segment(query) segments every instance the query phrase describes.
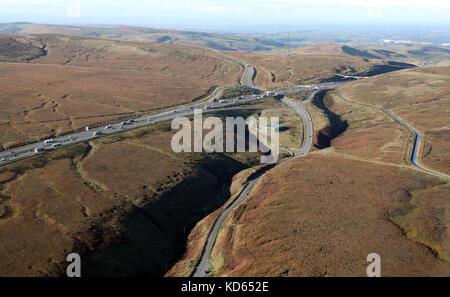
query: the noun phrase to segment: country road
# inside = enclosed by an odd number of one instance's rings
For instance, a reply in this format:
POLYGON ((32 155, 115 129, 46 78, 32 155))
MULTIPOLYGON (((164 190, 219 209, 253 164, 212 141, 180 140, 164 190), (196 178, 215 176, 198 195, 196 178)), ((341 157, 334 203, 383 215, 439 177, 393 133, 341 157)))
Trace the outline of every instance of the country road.
POLYGON ((286 104, 300 115, 304 124, 303 143, 302 147, 298 148, 299 152, 294 156, 263 172, 249 180, 248 183, 237 198, 224 210, 221 213, 214 223, 212 228, 209 234, 200 259, 193 273, 192 277, 202 277, 209 273, 212 268, 210 262, 211 253, 218 233, 223 222, 232 210, 245 199, 258 181, 265 173, 272 169, 298 158, 305 157, 312 145, 313 133, 313 127, 312 120, 306 108, 302 105, 283 98, 282 102, 286 104))
POLYGON ((415 139, 411 155, 410 160, 414 168, 426 174, 445 179, 450 180, 450 176, 443 173, 425 168, 417 162, 418 153, 421 141, 421 135, 418 130, 414 128, 409 124, 401 119, 391 111, 382 109, 370 104, 365 104, 358 102, 356 102, 348 98, 344 95, 340 93, 337 94, 344 100, 356 104, 370 107, 376 109, 385 113, 392 118, 397 122, 406 128, 413 134, 415 139))

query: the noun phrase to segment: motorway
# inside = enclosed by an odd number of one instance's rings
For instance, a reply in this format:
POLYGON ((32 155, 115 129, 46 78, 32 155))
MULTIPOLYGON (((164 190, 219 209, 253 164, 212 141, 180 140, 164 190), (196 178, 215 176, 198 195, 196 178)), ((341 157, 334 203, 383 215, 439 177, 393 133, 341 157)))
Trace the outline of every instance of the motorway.
POLYGON ((254 89, 257 89, 253 82, 253 79, 255 75, 256 70, 251 66, 247 64, 245 66, 245 70, 242 81, 243 85, 254 89))
MULTIPOLYGON (((193 114, 195 109, 203 109, 211 111, 249 102, 251 101, 264 99, 267 95, 255 95, 219 103, 215 103, 224 88, 217 88, 212 96, 208 101, 196 103, 189 106, 181 107, 155 114, 147 115, 125 121, 104 127, 93 128, 86 131, 76 133, 69 135, 53 138, 51 143, 38 142, 12 149, 0 152, 0 166, 32 156, 36 154, 35 149, 41 149, 41 153, 55 149, 54 145, 56 144, 58 148, 80 142, 84 142, 92 139, 149 125, 170 120, 178 116, 188 116, 193 114)), ((304 86, 299 86, 276 93, 284 95, 300 91, 327 88, 336 84, 327 83, 325 84, 320 84, 304 86)), ((253 67, 246 67, 243 82, 248 83, 245 77, 253 77, 252 71, 253 67)))

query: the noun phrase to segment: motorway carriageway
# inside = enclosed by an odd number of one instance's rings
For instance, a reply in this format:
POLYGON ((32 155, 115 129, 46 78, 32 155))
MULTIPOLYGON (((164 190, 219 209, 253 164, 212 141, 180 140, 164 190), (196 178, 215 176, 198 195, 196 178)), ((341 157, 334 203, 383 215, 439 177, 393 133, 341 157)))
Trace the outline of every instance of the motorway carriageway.
MULTIPOLYGON (((90 140, 96 138, 115 133, 122 132, 160 122, 167 121, 179 116, 188 116, 193 114, 195 109, 204 109, 212 111, 218 108, 223 108, 256 100, 264 99, 265 95, 255 95, 242 98, 221 103, 210 103, 217 99, 223 88, 218 88, 211 99, 206 102, 197 103, 187 107, 178 108, 156 114, 148 115, 125 121, 127 124, 118 123, 104 127, 95 128, 69 135, 53 138, 51 143, 38 142, 12 149, 0 152, 0 166, 25 158, 35 155, 35 150, 39 148, 43 150, 42 153, 55 149, 52 145, 56 143, 60 145, 58 148, 73 144, 90 140)), ((301 91, 327 88, 335 85, 338 83, 324 83, 305 86, 299 86, 276 93, 280 95, 284 95, 301 91)))

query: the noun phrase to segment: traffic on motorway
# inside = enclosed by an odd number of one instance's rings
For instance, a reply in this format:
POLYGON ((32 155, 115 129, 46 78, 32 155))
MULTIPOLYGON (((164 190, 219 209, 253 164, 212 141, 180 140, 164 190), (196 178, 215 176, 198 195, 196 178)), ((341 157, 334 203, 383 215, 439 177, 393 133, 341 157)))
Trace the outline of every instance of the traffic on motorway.
MULTIPOLYGON (((102 136, 133 129, 172 119, 178 116, 186 116, 192 114, 195 109, 201 109, 212 110, 231 106, 251 101, 263 99, 269 97, 280 98, 285 95, 307 90, 317 90, 332 87, 343 82, 325 83, 299 86, 281 91, 277 92, 263 92, 260 94, 242 97, 231 100, 223 100, 216 102, 223 88, 217 88, 212 97, 207 102, 200 102, 187 107, 183 107, 166 111, 156 114, 148 115, 132 119, 104 127, 90 129, 86 128, 86 131, 76 133, 47 140, 0 152, 0 166, 10 162, 15 161, 37 154, 42 153, 79 142, 87 141, 102 136)), ((253 75, 254 67, 248 67, 244 77, 244 83, 248 84, 245 78, 249 77, 251 82, 253 75)))

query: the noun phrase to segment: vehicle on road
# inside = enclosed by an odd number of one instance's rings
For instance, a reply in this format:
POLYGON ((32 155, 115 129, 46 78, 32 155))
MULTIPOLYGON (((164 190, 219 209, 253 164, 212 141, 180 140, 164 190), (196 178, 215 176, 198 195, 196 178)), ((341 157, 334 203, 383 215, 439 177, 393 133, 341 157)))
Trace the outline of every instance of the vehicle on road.
POLYGON ((57 142, 56 141, 52 139, 48 139, 44 141, 45 144, 49 144, 57 142))
POLYGON ((34 153, 37 153, 35 154, 42 152, 46 150, 45 147, 44 147, 40 146, 42 147, 38 147, 34 149, 34 153))
POLYGON ((130 123, 127 121, 123 121, 122 120, 121 125, 127 125, 130 123))
POLYGON ((104 134, 100 131, 97 131, 93 133, 93 136, 99 136, 104 134))
POLYGON ((205 274, 209 274, 211 271, 211 270, 212 269, 208 268, 204 271, 205 274))
POLYGON ((63 145, 60 143, 56 143, 52 144, 52 146, 53 148, 60 147, 63 145))
POLYGON ((2 158, 1 157, 0 162, 6 162, 8 160, 6 158, 2 158))
POLYGON ((112 125, 108 125, 104 128, 107 129, 112 129, 112 125))

